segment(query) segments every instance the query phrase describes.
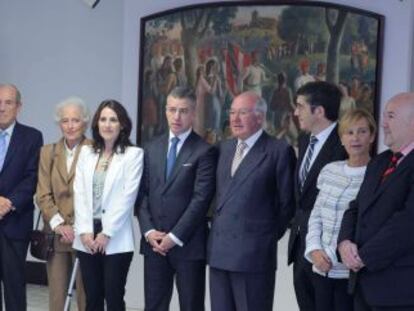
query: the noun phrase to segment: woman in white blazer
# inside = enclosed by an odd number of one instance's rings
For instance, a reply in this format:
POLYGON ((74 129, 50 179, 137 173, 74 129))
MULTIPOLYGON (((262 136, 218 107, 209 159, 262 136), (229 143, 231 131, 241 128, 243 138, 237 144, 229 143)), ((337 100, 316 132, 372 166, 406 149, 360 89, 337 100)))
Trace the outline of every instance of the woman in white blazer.
POLYGON ((133 223, 133 208, 142 174, 143 162, 143 150, 137 147, 133 147, 129 139, 132 123, 124 107, 118 102, 114 100, 105 100, 100 105, 93 118, 92 125, 93 145, 82 147, 77 164, 74 184, 75 232, 75 238, 73 246, 77 251, 84 283, 86 296, 86 311, 104 311, 104 301, 106 301, 106 311, 125 310, 124 296, 127 276, 134 250, 133 223))

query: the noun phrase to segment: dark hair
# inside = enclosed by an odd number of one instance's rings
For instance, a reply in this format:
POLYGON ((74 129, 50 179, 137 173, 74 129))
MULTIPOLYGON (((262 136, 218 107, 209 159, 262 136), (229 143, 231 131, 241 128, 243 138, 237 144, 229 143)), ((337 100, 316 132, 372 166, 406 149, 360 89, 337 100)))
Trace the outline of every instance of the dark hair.
POLYGON ((342 94, 339 88, 335 85, 331 83, 323 81, 316 81, 314 82, 309 82, 299 88, 297 92, 297 96, 301 95, 305 97, 307 102, 310 104, 312 112, 318 105, 324 108, 326 118, 334 123, 338 118, 339 110, 342 94))
POLYGON ((175 87, 169 94, 167 98, 167 101, 169 97, 177 99, 185 99, 189 101, 191 106, 194 108, 195 108, 196 104, 196 96, 194 91, 191 87, 183 86, 177 86, 179 87, 175 87))
POLYGON ((93 141, 93 148, 96 153, 103 151, 104 147, 104 141, 99 132, 99 120, 101 113, 104 108, 108 108, 114 111, 119 121, 121 129, 119 135, 114 144, 114 150, 116 153, 119 147, 121 153, 124 153, 127 146, 131 146, 132 144, 129 138, 132 128, 132 123, 125 108, 118 101, 111 99, 106 100, 102 101, 98 108, 93 117, 91 126, 93 141))

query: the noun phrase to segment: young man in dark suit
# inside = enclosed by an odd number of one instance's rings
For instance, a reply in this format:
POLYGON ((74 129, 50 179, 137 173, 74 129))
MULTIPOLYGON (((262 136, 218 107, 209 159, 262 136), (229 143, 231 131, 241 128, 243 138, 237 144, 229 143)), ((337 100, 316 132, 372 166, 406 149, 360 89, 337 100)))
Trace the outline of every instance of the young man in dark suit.
POLYGON ((320 81, 316 82, 310 82, 301 87, 297 92, 295 115, 299 119, 300 129, 307 133, 299 138, 299 155, 295 173, 295 185, 296 213, 292 225, 289 239, 288 264, 294 263, 293 269, 294 285, 297 301, 301 311, 316 311, 314 300, 314 291, 311 278, 312 272, 311 264, 304 258, 305 242, 310 214, 313 208, 318 192, 316 186, 317 178, 321 169, 327 164, 333 161, 346 159, 346 153, 340 141, 337 131, 337 119, 342 95, 339 89, 334 85, 327 82, 320 81))
POLYGON ((206 242, 208 231, 206 214, 215 191, 216 149, 207 143, 192 130, 195 114, 196 97, 191 89, 184 87, 176 87, 167 98, 166 112, 169 128, 169 132, 150 143, 145 149, 143 177, 138 202, 139 207, 138 216, 142 237, 140 250, 144 257, 145 307, 145 311, 168 311, 175 277, 179 297, 180 309, 184 311, 204 310, 206 242))
POLYGON ((390 148, 372 159, 367 168, 364 180, 356 199, 344 215, 338 240, 338 247, 342 260, 353 272, 350 277, 350 289, 354 291, 355 311, 405 311, 414 310, 414 241, 413 237, 414 211, 414 93, 401 93, 390 99, 385 108, 382 124, 384 132, 384 144, 390 148))
MULTIPOLYGON (((0 86, 0 270, 0 279, 4 293, 6 311, 26 311, 26 305, 25 266, 27 250, 29 242, 29 235, 33 227, 33 196, 35 192, 37 180, 37 174, 40 149, 43 144, 42 134, 38 130, 21 124, 16 121, 22 105, 20 92, 14 85, 4 84, 0 86)), ((0 311, 2 302, 0 298, 0 311)), ((0 297, 3 295, 0 289, 0 297)))
POLYGON ((263 99, 254 92, 250 91, 238 95, 233 101, 230 112, 230 126, 234 138, 222 142, 219 149, 220 153, 217 172, 217 192, 216 203, 208 245, 208 263, 210 267, 210 290, 212 311, 239 311, 243 310, 254 311, 272 311, 275 281, 275 272, 277 264, 277 242, 282 236, 293 213, 293 173, 296 159, 292 147, 285 142, 269 136, 263 129, 266 118, 267 106, 263 99))

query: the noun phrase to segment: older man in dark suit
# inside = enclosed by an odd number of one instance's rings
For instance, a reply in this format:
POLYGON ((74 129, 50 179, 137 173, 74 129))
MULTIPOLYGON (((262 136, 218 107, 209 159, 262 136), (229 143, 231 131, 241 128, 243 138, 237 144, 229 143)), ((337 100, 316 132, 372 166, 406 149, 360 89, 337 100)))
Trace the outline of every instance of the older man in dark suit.
POLYGON ((374 158, 367 167, 365 178, 355 201, 351 203, 350 208, 345 212, 338 240, 338 247, 343 262, 354 272, 350 278, 350 289, 355 291, 355 311, 405 311, 414 310, 414 237, 414 93, 403 93, 395 96, 387 103, 383 116, 384 143, 390 148, 374 158))
POLYGON ((168 311, 175 277, 179 296, 180 310, 187 311, 204 310, 205 284, 205 271, 206 243, 208 231, 206 214, 215 190, 215 174, 217 153, 215 148, 208 144, 191 129, 195 116, 196 99, 194 92, 189 88, 177 87, 167 97, 166 114, 170 131, 152 142, 145 148, 144 171, 138 202, 139 207, 138 218, 143 238, 141 242, 141 252, 144 256, 145 311, 168 311))
POLYGON ((318 193, 316 185, 318 176, 322 168, 327 164, 333 161, 346 159, 346 153, 340 141, 337 131, 337 121, 342 94, 336 86, 327 82, 319 81, 317 82, 310 82, 301 87, 297 92, 295 115, 298 119, 301 130, 306 133, 299 138, 299 156, 295 174, 295 186, 296 212, 292 225, 289 240, 288 263, 294 263, 293 267, 294 285, 297 301, 301 311, 316 311, 312 281, 312 265, 304 258, 305 246, 305 240, 308 229, 308 221, 318 193))
POLYGON ((262 129, 265 123, 267 106, 263 99, 254 92, 249 91, 241 94, 234 99, 230 112, 230 127, 235 138, 220 143, 220 153, 217 174, 217 197, 208 246, 208 263, 210 267, 210 283, 211 305, 213 311, 257 310, 272 311, 275 281, 275 271, 277 263, 277 241, 284 233, 293 211, 293 173, 295 162, 295 156, 292 148, 284 141, 272 138, 262 129))
MULTIPOLYGON (((3 284, 5 304, 7 311, 26 311, 25 264, 29 238, 29 234, 33 226, 33 196, 36 188, 37 176, 37 171, 40 149, 43 143, 42 135, 38 130, 21 124, 16 121, 17 116, 21 109, 21 98, 19 90, 14 85, 0 85, 0 270, 0 279, 3 284)), ((0 298, 0 310, 2 310, 2 302, 0 298)), ((0 290, 0 297, 3 295, 0 290)))

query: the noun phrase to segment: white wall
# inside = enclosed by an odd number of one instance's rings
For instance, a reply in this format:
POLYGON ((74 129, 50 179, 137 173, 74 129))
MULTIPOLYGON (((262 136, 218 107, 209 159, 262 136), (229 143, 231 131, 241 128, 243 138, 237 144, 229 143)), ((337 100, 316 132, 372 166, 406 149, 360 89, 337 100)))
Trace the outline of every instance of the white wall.
POLYGON ((93 11, 80 0, 67 0, 63 1, 49 0, 0 0, 0 81, 15 83, 22 92, 24 105, 20 120, 38 128, 43 132, 46 142, 50 142, 59 137, 59 133, 52 120, 54 108, 57 102, 71 95, 77 95, 83 97, 93 110, 101 100, 110 97, 120 100, 122 83, 123 15, 124 1, 104 1, 93 11))
MULTIPOLYGON (((79 0, 58 1, 54 0, 0 0, 0 82, 12 82, 19 86, 23 94, 24 108, 19 120, 36 127, 43 131, 47 143, 59 138, 59 133, 52 120, 53 108, 58 101, 70 95, 78 95, 84 97, 93 110, 102 99, 110 97, 121 100, 128 109, 136 127, 139 43, 139 18, 163 10, 194 3, 211 2, 211 0, 102 0, 95 10, 91 10, 79 0)), ((385 36, 382 90, 382 104, 395 93, 410 90, 412 75, 413 25, 414 1, 404 0, 329 0, 331 2, 349 5, 373 11, 385 15, 385 36)), ((137 254, 134 258, 127 290, 127 304, 131 307, 143 307, 142 258, 137 254)), ((282 284, 288 281, 278 280, 282 284)))

